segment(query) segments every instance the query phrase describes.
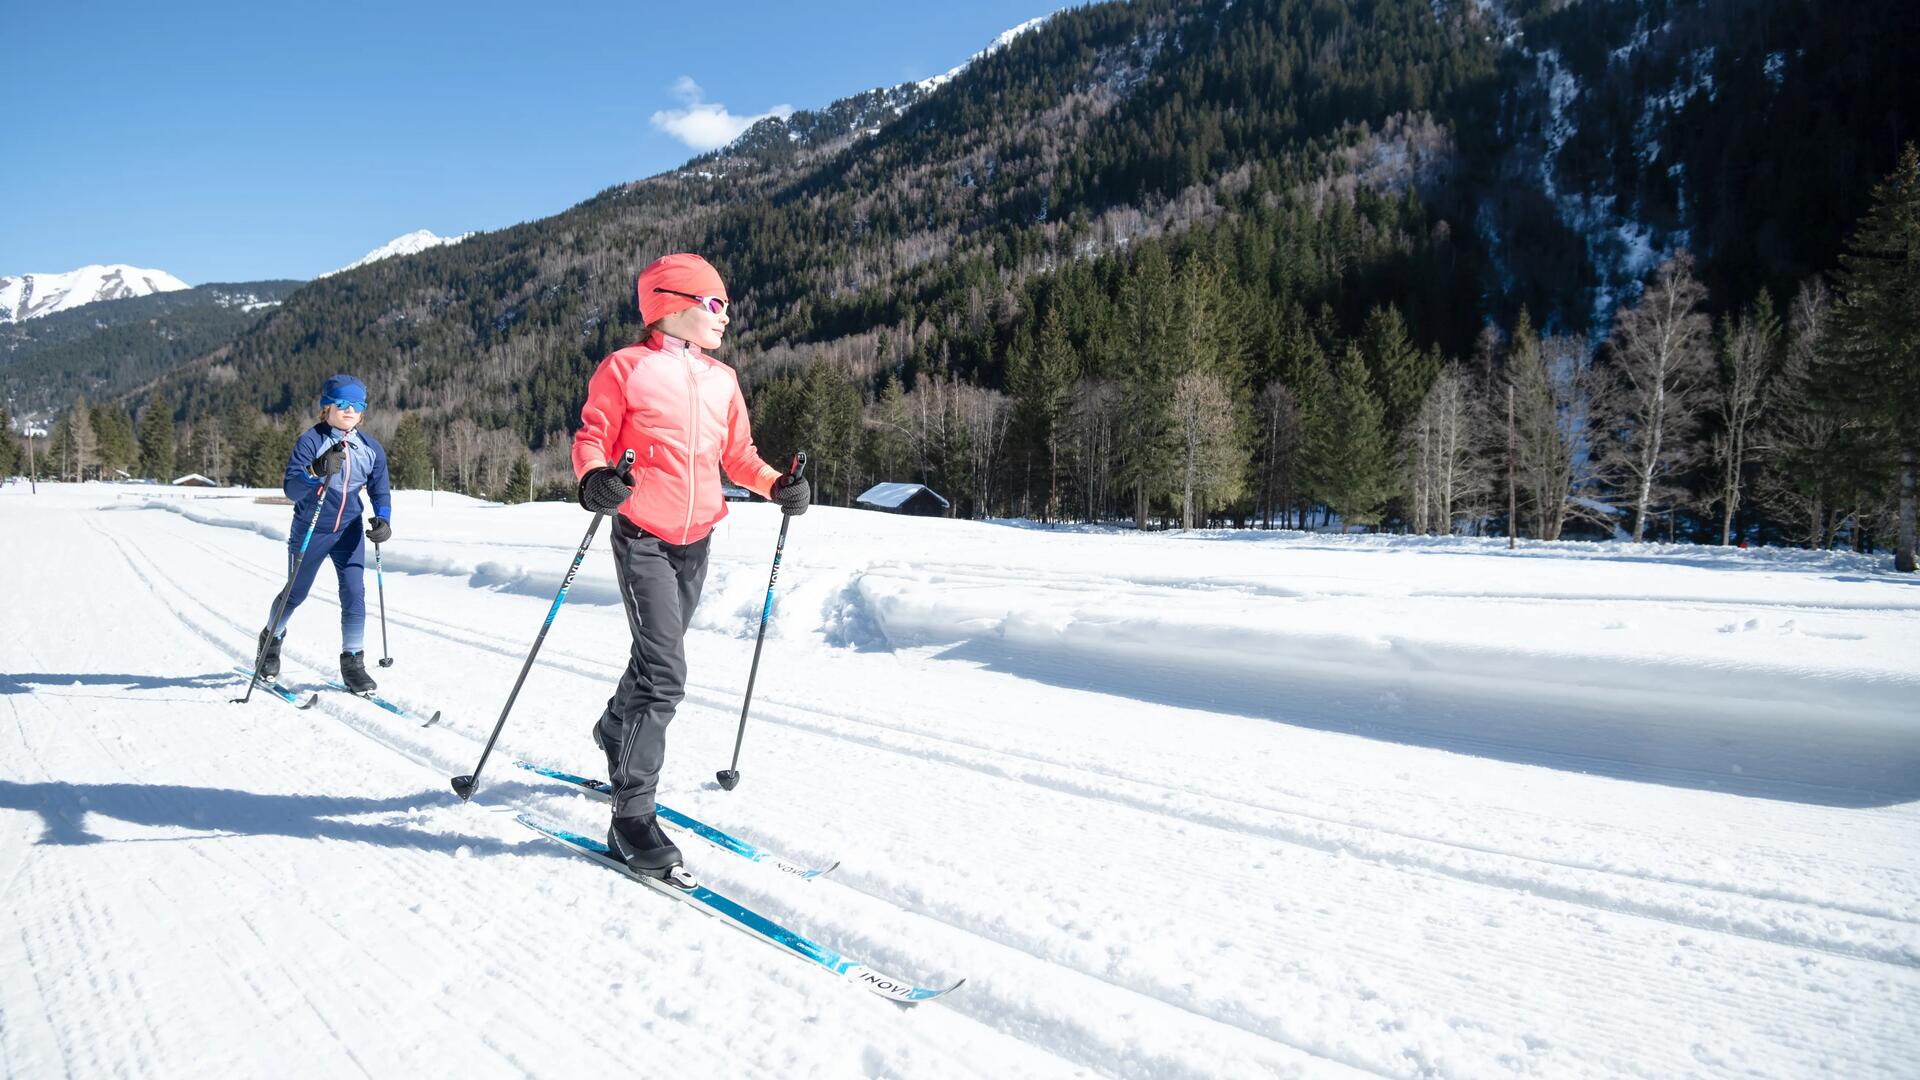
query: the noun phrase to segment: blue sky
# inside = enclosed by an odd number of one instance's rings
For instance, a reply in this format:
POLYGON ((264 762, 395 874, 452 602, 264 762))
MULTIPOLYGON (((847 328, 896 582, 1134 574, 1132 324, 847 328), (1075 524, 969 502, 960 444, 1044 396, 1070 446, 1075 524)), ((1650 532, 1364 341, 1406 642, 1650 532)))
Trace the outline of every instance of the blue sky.
POLYGON ((0 275, 61 272, 92 263, 125 263, 168 271, 193 284, 312 276, 344 265, 398 235, 424 227, 442 235, 502 227, 553 214, 614 184, 667 170, 699 152, 693 144, 735 118, 817 107, 855 92, 938 74, 964 61, 1004 30, 1067 5, 1057 0, 990 0, 922 5, 881 2, 700 4, 504 3, 100 3, 65 0, 0 7, 0 64, 12 96, 0 157, 0 275))

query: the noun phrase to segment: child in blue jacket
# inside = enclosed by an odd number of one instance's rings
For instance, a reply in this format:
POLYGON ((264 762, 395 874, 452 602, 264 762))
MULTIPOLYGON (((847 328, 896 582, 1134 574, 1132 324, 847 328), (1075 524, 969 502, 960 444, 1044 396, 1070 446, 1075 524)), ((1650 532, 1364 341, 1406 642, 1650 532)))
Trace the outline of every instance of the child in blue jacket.
POLYGON ((280 667, 280 647, 293 612, 306 597, 321 564, 329 557, 337 569, 341 607, 342 650, 340 664, 343 683, 355 693, 370 693, 378 687, 366 670, 363 653, 365 621, 364 589, 365 541, 384 544, 391 535, 391 501, 386 453, 379 442, 356 429, 367 408, 367 388, 357 377, 341 374, 327 380, 320 395, 320 420, 298 438, 285 469, 283 491, 294 504, 292 533, 288 543, 290 569, 301 548, 309 521, 316 521, 297 575, 289 582, 278 623, 262 633, 260 676, 276 678, 280 667), (362 529, 363 491, 372 505, 374 518, 362 529))

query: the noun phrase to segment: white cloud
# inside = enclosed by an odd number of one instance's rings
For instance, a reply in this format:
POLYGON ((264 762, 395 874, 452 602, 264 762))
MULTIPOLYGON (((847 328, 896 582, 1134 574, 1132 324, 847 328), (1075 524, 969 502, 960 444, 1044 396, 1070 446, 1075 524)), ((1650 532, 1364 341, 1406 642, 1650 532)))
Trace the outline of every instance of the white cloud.
POLYGON ((769 117, 785 119, 795 111, 789 104, 777 105, 765 113, 749 116, 740 116, 730 113, 724 105, 705 101, 703 91, 689 76, 682 76, 674 84, 673 93, 687 104, 683 109, 657 111, 651 115, 651 123, 696 150, 704 151, 718 148, 732 141, 753 124, 769 117))

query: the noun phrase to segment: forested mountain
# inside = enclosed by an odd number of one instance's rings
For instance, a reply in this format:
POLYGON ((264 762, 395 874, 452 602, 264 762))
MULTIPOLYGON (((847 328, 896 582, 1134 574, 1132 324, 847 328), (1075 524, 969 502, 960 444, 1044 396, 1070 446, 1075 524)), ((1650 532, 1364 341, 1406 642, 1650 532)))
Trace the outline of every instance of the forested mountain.
POLYGON ((21 322, 0 325, 0 399, 11 400, 17 410, 31 411, 69 404, 77 393, 97 399, 122 395, 189 360, 202 357, 234 340, 304 283, 292 279, 241 283, 217 283, 135 297, 99 301, 21 322))
MULTIPOLYGON (((1798 0, 1145 0, 1062 11, 931 90, 907 84, 757 125, 732 145, 668 173, 608 190, 557 216, 313 282, 230 344, 156 383, 190 424, 259 414, 304 416, 314 386, 335 370, 355 371, 375 389, 374 429, 426 448, 453 484, 494 492, 529 447, 556 477, 587 377, 604 353, 641 336, 632 276, 657 253, 699 250, 721 267, 737 302, 727 358, 741 370, 769 456, 806 444, 824 497, 844 503, 871 479, 924 479, 954 495, 961 512, 1153 519, 1295 519, 1307 507, 1408 527, 1505 518, 1488 482, 1441 518, 1422 510, 1405 443, 1445 371, 1483 406, 1540 354, 1549 402, 1597 359, 1654 271, 1683 249, 1688 315, 1714 322, 1760 301, 1783 314, 1809 277, 1836 269, 1842 246, 1920 118, 1908 72, 1920 55, 1920 15, 1896 0, 1834 5, 1798 0)), ((1712 484, 1705 450, 1643 473, 1637 517, 1679 510, 1704 523, 1712 484)), ((1567 479, 1567 505, 1622 501, 1582 428, 1582 479, 1567 479)), ((1535 514, 1537 535, 1560 535, 1563 511, 1535 514)), ((1700 421, 1682 441, 1712 443, 1715 425, 1700 421)))

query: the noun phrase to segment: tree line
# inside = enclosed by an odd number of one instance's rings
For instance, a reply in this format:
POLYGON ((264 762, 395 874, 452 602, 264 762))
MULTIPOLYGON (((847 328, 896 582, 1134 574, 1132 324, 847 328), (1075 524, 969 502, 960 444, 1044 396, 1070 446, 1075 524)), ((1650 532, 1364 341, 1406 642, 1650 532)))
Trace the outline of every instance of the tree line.
MULTIPOLYGON (((1350 279, 1327 269, 1423 258, 1417 195, 1312 212, 1303 204, 1072 263, 1008 289, 977 332, 1005 344, 999 364, 961 369, 945 336, 924 321, 871 340, 879 371, 822 354, 746 381, 758 444, 772 457, 807 449, 818 499, 844 506, 875 481, 918 480, 950 497, 958 514, 1158 526, 1365 527, 1428 533, 1507 533, 1548 540, 1581 534, 1700 542, 1893 545, 1902 569, 1913 569, 1915 452, 1920 445, 1920 159, 1910 144, 1854 229, 1832 284, 1814 276, 1780 304, 1765 289, 1719 319, 1686 251, 1665 260, 1603 338, 1537 329, 1524 307, 1510 327, 1484 327, 1465 356, 1421 346, 1398 301, 1373 297, 1356 313, 1350 279)), ((277 487, 287 448, 310 419, 291 411, 278 420, 244 407, 176 429, 162 397, 134 424, 118 406, 76 403, 54 427, 42 469, 71 479, 127 467, 162 480, 177 464, 225 481, 277 487)), ((537 463, 520 438, 464 419, 431 427, 421 412, 376 413, 368 425, 386 439, 397 486, 437 486, 508 500, 572 497, 564 442, 550 444, 537 463)), ((18 469, 19 447, 9 438, 0 463, 18 469)))

